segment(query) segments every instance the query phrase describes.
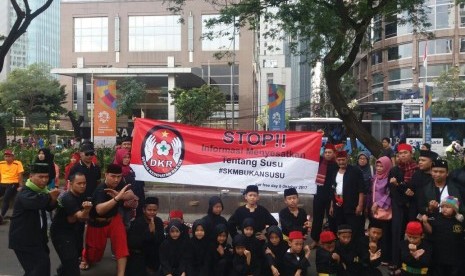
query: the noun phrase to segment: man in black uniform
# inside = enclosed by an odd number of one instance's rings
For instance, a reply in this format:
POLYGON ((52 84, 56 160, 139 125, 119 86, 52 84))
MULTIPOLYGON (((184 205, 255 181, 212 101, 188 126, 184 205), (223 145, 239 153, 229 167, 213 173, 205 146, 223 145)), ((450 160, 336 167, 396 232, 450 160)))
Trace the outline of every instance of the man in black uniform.
POLYGON ((56 188, 50 191, 46 188, 49 178, 48 174, 49 170, 48 164, 37 163, 32 165, 30 177, 23 188, 18 194, 16 198, 9 232, 9 248, 13 249, 27 276, 38 275, 36 276, 50 275, 50 263, 47 232, 47 222, 46 211, 50 211, 56 208, 59 192, 56 188))
POLYGON ((61 261, 61 265, 57 270, 57 274, 68 276, 80 276, 79 263, 79 258, 81 254, 82 241, 82 237, 78 226, 88 219, 89 214, 92 204, 90 201, 83 201, 86 199, 83 196, 86 186, 85 174, 78 172, 70 177, 70 190, 68 191, 59 198, 59 205, 55 216, 52 222, 50 231, 52 242, 61 261))

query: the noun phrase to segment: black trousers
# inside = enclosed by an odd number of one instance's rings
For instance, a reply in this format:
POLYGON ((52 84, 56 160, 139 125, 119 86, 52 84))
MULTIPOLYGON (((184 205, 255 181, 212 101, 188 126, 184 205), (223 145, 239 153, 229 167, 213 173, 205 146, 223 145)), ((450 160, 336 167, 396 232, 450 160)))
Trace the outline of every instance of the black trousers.
POLYGON ((315 241, 319 241, 320 235, 322 231, 324 217, 328 214, 329 210, 330 200, 329 196, 325 193, 318 193, 318 192, 314 195, 313 204, 313 219, 311 231, 311 238, 315 241))
POLYGON ((337 233, 338 226, 343 224, 347 224, 351 226, 353 234, 351 239, 355 242, 361 239, 364 234, 364 225, 365 219, 364 215, 360 216, 353 214, 344 213, 343 207, 333 206, 333 217, 330 216, 329 219, 330 228, 333 233, 337 233))
POLYGON ((24 276, 41 276, 50 275, 51 269, 50 259, 49 254, 49 248, 45 244, 43 248, 37 248, 36 250, 28 251, 13 249, 21 265, 25 271, 24 276))
POLYGON ((60 266, 57 269, 57 274, 60 276, 80 276, 79 262, 79 258, 81 254, 81 251, 79 251, 80 245, 76 233, 68 234, 52 235, 52 242, 61 262, 60 266))
POLYGON ((0 196, 4 196, 1 209, 1 216, 5 216, 9 208, 10 203, 17 193, 18 184, 0 184, 0 196))
POLYGON ((391 251, 393 264, 400 268, 401 263, 400 250, 401 241, 404 240, 405 230, 406 225, 407 221, 408 210, 406 206, 400 206, 399 204, 393 203, 392 206, 391 235, 392 233, 392 249, 391 251))

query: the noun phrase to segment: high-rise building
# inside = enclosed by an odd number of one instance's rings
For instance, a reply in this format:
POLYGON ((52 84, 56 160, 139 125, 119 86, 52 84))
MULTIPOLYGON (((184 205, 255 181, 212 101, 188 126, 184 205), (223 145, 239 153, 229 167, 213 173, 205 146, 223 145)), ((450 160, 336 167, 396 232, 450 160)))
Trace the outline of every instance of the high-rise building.
MULTIPOLYGON (((232 127, 233 117, 235 129, 253 129, 255 125, 254 113, 257 103, 254 91, 253 56, 254 37, 253 32, 244 27, 237 33, 230 29, 229 34, 210 39, 202 39, 203 35, 213 30, 207 28, 205 21, 218 15, 218 10, 209 3, 200 0, 186 1, 180 16, 167 10, 168 5, 161 1, 129 0, 114 1, 94 0, 61 0, 61 68, 56 68, 51 72, 62 75, 61 80, 68 92, 68 109, 75 109, 89 120, 91 105, 91 80, 101 78, 121 80, 127 77, 134 77, 146 84, 147 93, 145 99, 132 110, 136 116, 164 120, 175 120, 175 113, 168 91, 176 87, 187 89, 205 84, 216 85, 227 97, 227 112, 215 115, 217 119, 208 124, 213 127, 232 127), (221 59, 215 58, 215 53, 226 50, 230 54, 221 59)), ((230 26, 220 26, 224 30, 230 26)), ((121 120, 118 124, 128 123, 121 120)))
MULTIPOLYGON (((34 63, 43 63, 48 64, 52 67, 59 67, 60 45, 59 31, 60 29, 60 1, 53 1, 50 7, 44 12, 36 17, 30 24, 25 34, 18 38, 11 48, 5 59, 3 70, 0 74, 0 81, 5 80, 9 72, 17 68, 23 68, 34 63)), ((5 0, 0 2, 0 34, 7 36, 16 20, 16 13, 12 6, 10 1, 5 0)), ((39 7, 44 4, 44 1, 38 0, 30 0, 29 3, 32 11, 34 11, 39 7)), ((24 5, 22 1, 17 1, 20 6, 24 5)))
POLYGON ((356 61, 353 68, 354 75, 358 81, 359 97, 364 99, 360 105, 373 119, 399 120, 404 118, 421 117, 423 88, 426 85, 433 88, 433 99, 438 96, 440 92, 435 86, 435 80, 443 72, 452 67, 460 68, 460 78, 465 78, 465 4, 455 5, 454 0, 431 0, 426 2, 430 9, 429 18, 431 25, 429 30, 434 34, 434 38, 429 39, 419 34, 414 34, 411 26, 398 24, 396 19, 407 15, 401 14, 375 18, 371 35, 373 42, 373 48, 368 52, 362 53, 356 61), (424 60, 427 56, 427 70, 425 70, 424 60))

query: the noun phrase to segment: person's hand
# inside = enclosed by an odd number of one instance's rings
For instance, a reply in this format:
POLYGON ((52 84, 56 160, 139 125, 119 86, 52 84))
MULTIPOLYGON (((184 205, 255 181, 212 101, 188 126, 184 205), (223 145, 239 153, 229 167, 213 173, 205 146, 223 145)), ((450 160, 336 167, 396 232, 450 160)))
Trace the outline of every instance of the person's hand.
POLYGON ((418 250, 417 250, 412 253, 411 253, 414 258, 418 260, 425 252, 425 250, 424 249, 420 249, 418 250))
POLYGON ((306 220, 303 226, 305 228, 311 228, 311 222, 307 220, 307 222, 306 220))
POLYGON ((331 205, 329 210, 329 214, 328 212, 329 216, 333 217, 334 213, 334 210, 332 204, 331 205))
POLYGON ((378 207, 376 203, 373 203, 372 207, 371 208, 371 212, 375 214, 376 214, 376 213, 378 209, 378 207))
POLYGON ((396 185, 396 186, 400 183, 398 183, 396 178, 395 177, 391 177, 393 178, 390 178, 390 183, 396 185))
POLYGON ((355 208, 355 213, 357 216, 361 216, 363 213, 363 206, 361 205, 357 205, 356 210, 355 208))
POLYGON ((370 252, 374 253, 376 252, 378 248, 376 243, 372 242, 369 243, 369 248, 370 252))
POLYGON ((274 255, 272 251, 267 247, 266 246, 265 253, 265 254, 269 254, 273 256, 274 255))
POLYGON ((244 254, 246 257, 250 257, 251 256, 251 252, 248 250, 244 250, 244 254))
POLYGON ((86 211, 91 209, 93 205, 92 206, 92 202, 88 201, 84 201, 82 204, 82 208, 86 211))
POLYGON ((152 233, 156 232, 155 231, 155 227, 154 218, 151 218, 149 224, 149 231, 152 233))
POLYGON ((224 255, 224 247, 221 245, 220 244, 217 248, 217 251, 220 256, 224 255))
POLYGON ((337 262, 340 262, 340 256, 336 253, 332 253, 331 257, 333 257, 331 258, 337 262))
POLYGON ((421 218, 422 223, 428 223, 428 216, 426 215, 422 215, 421 218))
POLYGON ((370 261, 373 261, 381 257, 381 250, 376 251, 375 253, 373 253, 370 251, 369 250, 370 256, 370 261))
POLYGON ((279 276, 280 274, 278 270, 275 266, 272 265, 271 267, 272 275, 275 276, 279 276))
POLYGON ((60 193, 60 190, 56 188, 52 189, 49 193, 49 194, 52 200, 56 201, 60 193))
POLYGON ((302 274, 302 270, 300 269, 298 269, 294 275, 295 276, 301 276, 302 274))
POLYGON ((409 188, 408 188, 405 193, 406 195, 410 197, 414 196, 414 192, 409 188))
POLYGON ((260 232, 256 234, 256 238, 261 241, 265 241, 266 239, 266 235, 263 233, 260 232))

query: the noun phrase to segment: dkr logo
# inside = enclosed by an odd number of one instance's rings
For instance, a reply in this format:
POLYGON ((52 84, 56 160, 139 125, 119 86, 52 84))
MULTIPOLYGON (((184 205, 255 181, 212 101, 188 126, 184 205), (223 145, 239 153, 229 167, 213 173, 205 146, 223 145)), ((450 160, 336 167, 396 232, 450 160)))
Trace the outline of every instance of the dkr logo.
POLYGON ((184 156, 184 141, 179 131, 169 126, 161 125, 153 128, 147 133, 142 143, 142 163, 147 172, 153 176, 159 178, 165 178, 172 175, 181 167, 184 156))

